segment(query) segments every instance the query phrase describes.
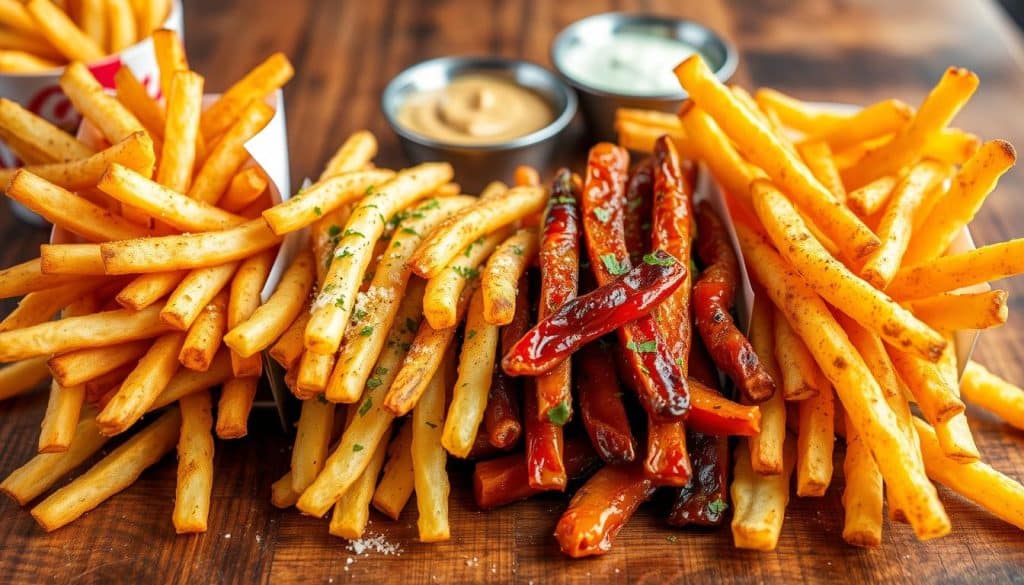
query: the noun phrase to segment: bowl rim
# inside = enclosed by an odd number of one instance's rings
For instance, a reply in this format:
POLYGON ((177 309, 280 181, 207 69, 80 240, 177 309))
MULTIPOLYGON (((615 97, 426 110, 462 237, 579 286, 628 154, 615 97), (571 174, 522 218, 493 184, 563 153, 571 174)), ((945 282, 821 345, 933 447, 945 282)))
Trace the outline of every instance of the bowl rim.
MULTIPOLYGON (((537 63, 528 60, 484 55, 449 55, 424 60, 408 66, 393 77, 381 92, 380 105, 383 114, 393 131, 402 138, 426 147, 442 150, 454 150, 480 152, 506 151, 535 145, 557 136, 569 125, 577 112, 578 102, 575 92, 558 74, 537 63), (475 68, 501 70, 529 69, 546 78, 551 88, 564 98, 565 104, 550 123, 530 133, 508 140, 491 144, 464 143, 439 140, 409 129, 397 120, 397 108, 390 108, 389 103, 397 102, 397 95, 403 85, 414 79, 418 72, 439 65, 449 69, 460 69, 475 68)), ((537 87, 523 86, 536 91, 537 87)))
POLYGON ((608 20, 630 23, 643 23, 675 26, 686 25, 695 27, 722 46, 724 50, 725 58, 721 65, 713 70, 714 76, 724 83, 734 74, 738 66, 739 55, 735 45, 718 32, 698 21, 685 18, 679 18, 660 14, 644 12, 610 11, 587 16, 574 21, 559 31, 552 40, 549 52, 553 67, 566 82, 579 90, 602 97, 627 98, 658 101, 678 101, 688 97, 687 92, 681 88, 677 91, 665 93, 621 93, 598 88, 579 80, 566 72, 560 65, 560 57, 574 32, 590 23, 608 20))

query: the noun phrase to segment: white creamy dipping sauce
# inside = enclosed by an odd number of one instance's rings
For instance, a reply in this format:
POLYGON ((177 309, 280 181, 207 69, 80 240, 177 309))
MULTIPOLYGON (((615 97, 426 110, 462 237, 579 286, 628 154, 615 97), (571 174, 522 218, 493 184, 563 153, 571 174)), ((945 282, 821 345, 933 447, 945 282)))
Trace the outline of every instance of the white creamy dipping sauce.
POLYGON ((672 71, 676 65, 699 51, 682 40, 638 31, 624 31, 598 38, 584 39, 567 47, 560 59, 561 67, 565 73, 578 82, 602 91, 632 95, 662 95, 680 91, 680 86, 672 71))

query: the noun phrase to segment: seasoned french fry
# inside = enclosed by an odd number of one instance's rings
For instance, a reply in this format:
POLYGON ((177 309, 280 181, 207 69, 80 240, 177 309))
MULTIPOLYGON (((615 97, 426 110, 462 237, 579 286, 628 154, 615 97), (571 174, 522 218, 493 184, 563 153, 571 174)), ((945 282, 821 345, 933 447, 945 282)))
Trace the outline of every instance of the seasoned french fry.
POLYGON ((42 153, 49 162, 65 162, 86 158, 94 154, 94 150, 64 131, 44 119, 30 112, 15 102, 5 98, 0 98, 0 136, 6 140, 11 136, 15 136, 24 141, 35 151, 42 153))
POLYGON ((189 328, 178 357, 179 362, 186 368, 196 371, 206 371, 209 367, 221 346, 222 338, 227 326, 227 313, 228 295, 223 289, 208 303, 189 328))
POLYGON ((212 205, 217 203, 227 188, 233 175, 237 172, 250 156, 244 145, 250 139, 262 130, 269 122, 274 114, 274 109, 260 101, 254 101, 243 111, 238 119, 216 143, 207 155, 201 167, 196 174, 188 193, 189 197, 212 205))
POLYGON ((979 151, 966 162, 955 177, 949 191, 937 202, 910 241, 904 259, 905 265, 912 266, 936 259, 946 250, 960 232, 973 218, 990 192, 994 189, 1000 176, 1012 167, 1016 160, 1015 149, 1006 141, 994 140, 984 144, 979 151))
POLYGON ((895 490, 919 539, 934 538, 948 533, 950 529, 949 519, 937 498, 937 493, 924 474, 913 445, 900 429, 896 417, 886 403, 884 394, 870 371, 828 309, 802 276, 784 262, 768 243, 741 222, 736 227, 748 267, 756 280, 762 283, 773 301, 783 311, 794 330, 804 339, 819 365, 833 386, 853 424, 870 448, 890 489, 895 490))
POLYGON ((132 371, 108 404, 97 414, 96 421, 102 433, 109 435, 115 435, 125 431, 140 418, 151 406, 158 396, 167 386, 179 365, 177 358, 186 334, 179 332, 166 333, 158 338, 132 371))
POLYGON ((377 141, 373 134, 366 130, 360 130, 350 135, 342 145, 329 160, 319 178, 320 182, 334 176, 359 170, 372 160, 377 152, 377 141))
MULTIPOLYGON (((30 32, 21 31, 11 27, 0 28, 0 45, 7 49, 36 56, 38 58, 57 63, 64 63, 65 57, 43 37, 30 32)), ((4 20, 4 15, 0 14, 0 22, 4 20)), ((5 10, 0 7, 0 11, 5 10)))
POLYGON ((864 142, 883 137, 898 131, 911 120, 914 114, 914 109, 900 100, 888 99, 868 106, 856 113, 834 124, 829 124, 822 129, 817 131, 806 140, 810 142, 818 141, 827 143, 833 152, 838 152, 864 142))
POLYGON ((1024 237, 956 254, 944 256, 922 264, 901 269, 886 290, 887 294, 902 300, 918 299, 987 281, 996 280, 1024 272, 1024 237))
POLYGON ((982 365, 974 361, 969 361, 964 370, 960 385, 963 399, 995 414, 1016 428, 1024 429, 1024 390, 1017 387, 993 374, 982 365))
MULTIPOLYGON (((756 473, 762 475, 777 475, 784 472, 783 450, 786 436, 786 410, 783 392, 776 391, 772 397, 758 405, 761 413, 760 431, 749 439, 750 464, 756 473)), ((772 307, 766 296, 762 295, 755 299, 750 320, 749 337, 752 348, 773 380, 778 380, 780 377, 775 359, 773 317, 772 307)))
POLYGON ((224 289, 238 268, 238 262, 232 262, 223 265, 206 268, 195 269, 186 276, 167 300, 160 312, 160 319, 170 327, 183 331, 188 330, 206 307, 220 291, 224 289))
POLYGON ((139 340, 107 346, 82 349, 54 356, 47 363, 56 381, 65 386, 76 386, 115 370, 127 364, 131 364, 144 355, 150 344, 149 340, 139 340))
POLYGON ((751 457, 745 441, 741 441, 734 457, 735 463, 734 476, 730 491, 733 507, 733 517, 731 525, 734 546, 738 548, 767 551, 774 550, 777 544, 789 498, 789 490, 790 478, 796 457, 791 440, 786 443, 783 458, 783 468, 778 474, 765 476, 757 473, 751 466, 751 457))
POLYGON ((681 128, 670 128, 643 123, 633 120, 624 119, 616 121, 615 128, 620 146, 632 151, 648 153, 653 151, 655 142, 663 135, 669 135, 677 150, 683 156, 692 152, 692 141, 681 128))
POLYGON ((0 322, 0 331, 7 331, 26 327, 48 321, 60 310, 86 295, 100 283, 96 279, 86 278, 76 283, 72 283, 26 295, 12 312, 0 322))
POLYGON ((175 402, 184 396, 214 387, 226 382, 232 377, 229 355, 227 351, 221 350, 215 357, 209 368, 204 372, 197 372, 180 367, 167 384, 165 389, 159 394, 149 408, 148 413, 175 402))
POLYGON ((331 176, 301 191, 287 201, 263 212, 263 217, 278 236, 299 230, 312 224, 324 215, 374 192, 377 187, 393 178, 396 173, 383 169, 375 169, 350 172, 331 176))
POLYGON ((125 308, 137 311, 147 307, 171 293, 180 283, 189 272, 182 270, 162 273, 143 274, 135 278, 118 293, 115 299, 118 304, 125 308))
POLYGON ((60 80, 60 85, 77 110, 102 133, 105 138, 112 144, 122 141, 134 133, 145 130, 140 121, 114 97, 106 92, 90 71, 81 62, 74 62, 67 66, 60 80))
POLYGON ((812 175, 840 202, 845 202, 847 197, 846 191, 832 157, 832 151, 826 142, 803 142, 796 147, 798 153, 812 175))
POLYGON ((883 208, 889 200, 898 181, 896 177, 887 174, 849 193, 846 200, 848 206, 861 217, 871 216, 883 208))
POLYGON ((404 424, 388 446, 388 460, 384 466, 380 481, 377 486, 372 499, 372 503, 375 508, 393 520, 397 520, 414 491, 414 474, 412 452, 412 443, 413 425, 411 421, 404 424))
MULTIPOLYGON (((227 327, 231 329, 250 318, 261 303, 261 292, 269 275, 275 259, 274 250, 267 250, 249 258, 241 263, 231 283, 229 300, 227 308, 227 327)), ((262 372, 262 358, 258 354, 243 358, 232 351, 232 364, 235 377, 259 376, 262 372)))
POLYGON ((773 320, 774 332, 774 352, 783 396, 786 401, 796 401, 805 400, 825 391, 831 391, 831 386, 824 377, 802 339, 795 333, 783 314, 776 308, 773 320))
POLYGON ((831 481, 833 469, 832 460, 834 441, 834 398, 832 390, 828 388, 814 396, 799 403, 799 429, 797 441, 797 495, 802 497, 807 496, 823 496, 831 481))
POLYGON ((383 465, 387 447, 385 441, 381 441, 376 447, 367 467, 352 486, 346 491, 335 505, 329 525, 329 533, 333 535, 348 539, 357 539, 362 537, 369 519, 369 508, 379 474, 383 465))
POLYGON ((943 422, 964 411, 964 406, 947 380, 943 377, 936 364, 889 346, 887 351, 901 379, 910 390, 926 419, 936 423, 943 422))
POLYGON ((104 275, 104 267, 100 247, 96 244, 41 244, 40 249, 40 270, 45 275, 104 275))
POLYGON ((458 376, 453 389, 451 402, 440 439, 442 446, 451 454, 465 459, 473 447, 486 406, 497 349, 499 332, 498 326, 488 323, 484 315, 484 302, 482 289, 478 288, 471 299, 466 319, 465 336, 459 360, 458 376))
POLYGON ((878 547, 881 541, 883 514, 883 486, 882 477, 868 447, 848 418, 845 425, 846 439, 846 452, 844 462, 845 484, 842 497, 844 515, 843 540, 850 544, 863 547, 878 547))
POLYGON ((201 128, 203 137, 210 142, 235 123, 236 119, 243 117, 243 112, 252 102, 261 100, 285 84, 292 76, 294 71, 287 58, 281 53, 275 53, 258 66, 249 71, 243 78, 222 94, 220 98, 202 114, 201 128))
POLYGON ((311 398, 324 393, 335 365, 336 357, 335 353, 322 354, 307 349, 302 355, 299 366, 295 387, 293 391, 298 398, 303 399, 311 398))
POLYGON ((161 93, 169 104, 173 91, 173 79, 180 71, 187 71, 189 67, 182 40, 175 31, 166 29, 152 31, 154 54, 160 75, 160 85, 161 93))
MULTIPOLYGON (((28 166, 23 170, 68 190, 79 190, 95 186, 109 165, 115 163, 121 164, 146 176, 150 175, 155 163, 155 157, 152 139, 144 132, 129 134, 125 139, 112 145, 108 148, 86 157, 63 162, 28 166)), ((0 180, 6 185, 19 171, 15 169, 0 170, 0 180)))
POLYGON ((89 347, 109 346, 124 342, 155 337, 169 328, 159 320, 159 307, 151 307, 142 311, 132 312, 122 310, 110 311, 52 321, 13 331, 0 332, 0 362, 9 362, 44 355, 56 354, 89 347))
POLYGON ((411 447, 413 463, 415 489, 419 514, 417 524, 419 537, 422 542, 435 542, 447 540, 450 536, 448 517, 448 499, 450 487, 446 470, 446 453, 441 443, 442 429, 445 425, 445 395, 447 386, 447 368, 443 365, 435 371, 416 405, 410 422, 413 426, 411 447))
POLYGON ((518 291, 518 281, 535 258, 540 248, 536 229, 521 229, 499 245, 490 256, 481 274, 481 285, 484 307, 484 315, 487 322, 496 325, 506 325, 512 321, 515 310, 515 302, 518 291))
POLYGON ((313 305, 313 313, 305 333, 306 348, 323 353, 337 352, 346 329, 363 276, 373 256, 376 244, 383 235, 387 220, 451 179, 453 171, 448 163, 426 163, 402 171, 394 178, 376 189, 374 193, 362 199, 347 222, 319 295, 313 305))
POLYGON ((305 304, 312 286, 315 273, 312 254, 305 250, 297 256, 283 275, 274 292, 268 301, 254 311, 250 318, 232 328, 224 337, 224 343, 242 357, 249 357, 268 347, 281 336, 296 319, 305 304))
POLYGON ((138 29, 142 35, 146 35, 156 30, 167 18, 170 10, 171 4, 170 0, 152 0, 149 2, 140 2, 141 6, 137 4, 135 6, 138 24, 138 29))
POLYGON ((737 143, 738 150, 749 160, 761 167, 768 176, 775 180, 826 235, 838 244, 847 256, 854 259, 864 257, 880 244, 876 236, 847 208, 816 179, 794 153, 790 152, 775 134, 742 105, 736 98, 712 73, 699 55, 693 55, 676 68, 676 75, 693 100, 714 119, 726 134, 737 143))
POLYGON ((196 155, 196 149, 203 92, 204 80, 200 75, 190 71, 179 71, 174 74, 167 100, 166 122, 163 133, 164 142, 155 180, 160 184, 180 193, 189 192, 196 155))
POLYGON ((755 181, 752 189, 756 210, 770 237, 782 254, 805 278, 810 287, 839 309, 880 334, 893 346, 909 350, 928 359, 937 360, 946 344, 941 336, 885 295, 852 273, 815 241, 789 201, 772 185, 765 181, 755 181))
POLYGON ((259 377, 247 377, 243 378, 232 378, 223 384, 217 410, 216 435, 222 439, 235 439, 245 437, 247 433, 247 423, 259 382, 259 377))
POLYGON ((1008 293, 1002 289, 976 293, 942 294, 909 302, 908 306, 917 317, 935 329, 953 330, 970 329, 985 329, 999 326, 1006 322, 1009 310, 1007 305, 1008 293))
POLYGON ((178 461, 177 480, 174 509, 172 519, 177 534, 206 532, 213 480, 214 443, 211 433, 212 420, 212 401, 208 391, 202 391, 183 397, 180 401, 181 428, 178 443, 178 461))
POLYGON ((16 362, 0 369, 0 400, 5 400, 20 395, 36 388, 51 375, 47 368, 46 355, 16 362))
POLYGON ((26 505, 46 491, 61 478, 101 449, 110 438, 100 434, 93 418, 85 417, 79 421, 68 449, 60 452, 40 453, 15 470, 0 483, 0 490, 12 498, 20 505, 26 505))
POLYGON ((31 514, 44 530, 49 532, 68 524, 133 483, 144 470, 158 461, 176 446, 182 416, 177 408, 169 411, 114 450, 86 472, 64 487, 56 491, 32 509, 31 514))
POLYGON ((434 329, 443 329, 456 326, 459 318, 458 304, 462 294, 470 283, 479 279, 480 272, 478 268, 509 235, 511 231, 510 226, 506 226, 486 236, 482 236, 468 245, 461 255, 457 256, 443 271, 428 280, 424 296, 424 316, 434 329))
POLYGON ((298 362, 304 350, 303 339, 305 328, 310 316, 309 311, 300 309, 300 313, 293 323, 289 326, 270 349, 269 353, 271 357, 287 370, 291 370, 298 362))
POLYGON ((259 167, 253 166, 244 169, 234 175, 229 184, 227 191, 218 203, 219 207, 231 213, 237 213, 251 204, 267 189, 268 183, 263 171, 259 167))
MULTIPOLYGON (((31 0, 25 4, 25 8, 32 18, 38 30, 46 39, 50 43, 71 61, 78 61, 91 62, 97 61, 104 56, 104 51, 70 19, 66 13, 49 0, 31 0)), ((68 69, 76 65, 85 68, 80 63, 72 63, 68 69)), ((77 103, 74 104, 82 112, 77 103)))
POLYGON ((114 77, 115 90, 117 98, 139 121, 154 140, 162 141, 164 137, 165 116, 163 107, 154 99, 150 96, 146 88, 134 75, 128 67, 122 66, 117 72, 114 77))
MULTIPOLYGON (((936 424, 934 428, 942 451, 950 458, 962 463, 969 463, 980 459, 980 455, 969 426, 965 413, 960 413, 943 422, 936 424)), ((959 375, 954 337, 947 332, 946 337, 949 342, 945 351, 937 364, 940 372, 952 391, 959 397, 959 375)))
POLYGON ((26 8, 23 3, 16 0, 2 0, 0 3, 0 24, 25 33, 38 34, 38 30, 31 14, 26 8))
MULTIPOLYGON (((517 186, 536 186, 541 184, 540 175, 536 169, 527 165, 520 165, 516 167, 514 175, 514 184, 517 186)), ((676 123, 678 126, 678 119, 676 119, 676 123)))

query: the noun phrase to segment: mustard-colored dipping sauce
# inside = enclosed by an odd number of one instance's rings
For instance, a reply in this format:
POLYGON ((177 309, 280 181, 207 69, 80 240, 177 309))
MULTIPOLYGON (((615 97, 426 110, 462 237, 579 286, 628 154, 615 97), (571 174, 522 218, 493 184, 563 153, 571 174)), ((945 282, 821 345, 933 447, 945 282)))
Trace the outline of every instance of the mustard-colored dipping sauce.
POLYGON ((449 143, 483 145, 500 143, 532 133, 550 124, 556 118, 553 108, 541 95, 506 78, 483 74, 471 74, 456 78, 443 89, 413 94, 400 106, 397 115, 398 122, 408 129, 438 141, 449 143))

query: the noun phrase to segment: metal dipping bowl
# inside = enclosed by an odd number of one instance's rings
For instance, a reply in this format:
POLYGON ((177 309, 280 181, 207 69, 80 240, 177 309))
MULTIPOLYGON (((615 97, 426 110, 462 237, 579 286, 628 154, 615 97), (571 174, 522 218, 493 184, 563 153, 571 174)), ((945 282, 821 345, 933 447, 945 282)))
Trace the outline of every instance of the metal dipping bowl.
POLYGON ((390 81, 382 94, 382 110, 409 158, 416 163, 430 161, 449 161, 455 169, 455 179, 466 192, 477 193, 491 180, 511 180, 515 168, 520 165, 530 165, 543 172, 549 164, 560 137, 575 115, 577 108, 576 94, 552 72, 532 62, 495 57, 452 56, 428 60, 407 68, 390 81), (503 77, 519 85, 532 90, 548 101, 555 115, 553 121, 543 128, 520 137, 493 144, 461 144, 439 141, 410 130, 399 122, 397 114, 404 101, 416 93, 441 89, 456 78, 468 74, 484 74, 503 77))
POLYGON ((621 107, 640 108, 671 112, 676 112, 687 94, 681 89, 665 94, 630 94, 613 92, 593 87, 571 76, 564 67, 564 57, 567 50, 577 45, 591 43, 596 39, 606 38, 621 32, 636 32, 678 39, 694 48, 702 56, 718 79, 724 82, 735 72, 739 55, 734 47, 714 31, 694 21, 653 15, 618 13, 603 13, 578 20, 561 31, 555 38, 551 47, 552 63, 565 80, 578 91, 581 109, 591 137, 598 140, 615 140, 614 124, 615 110, 621 107))

